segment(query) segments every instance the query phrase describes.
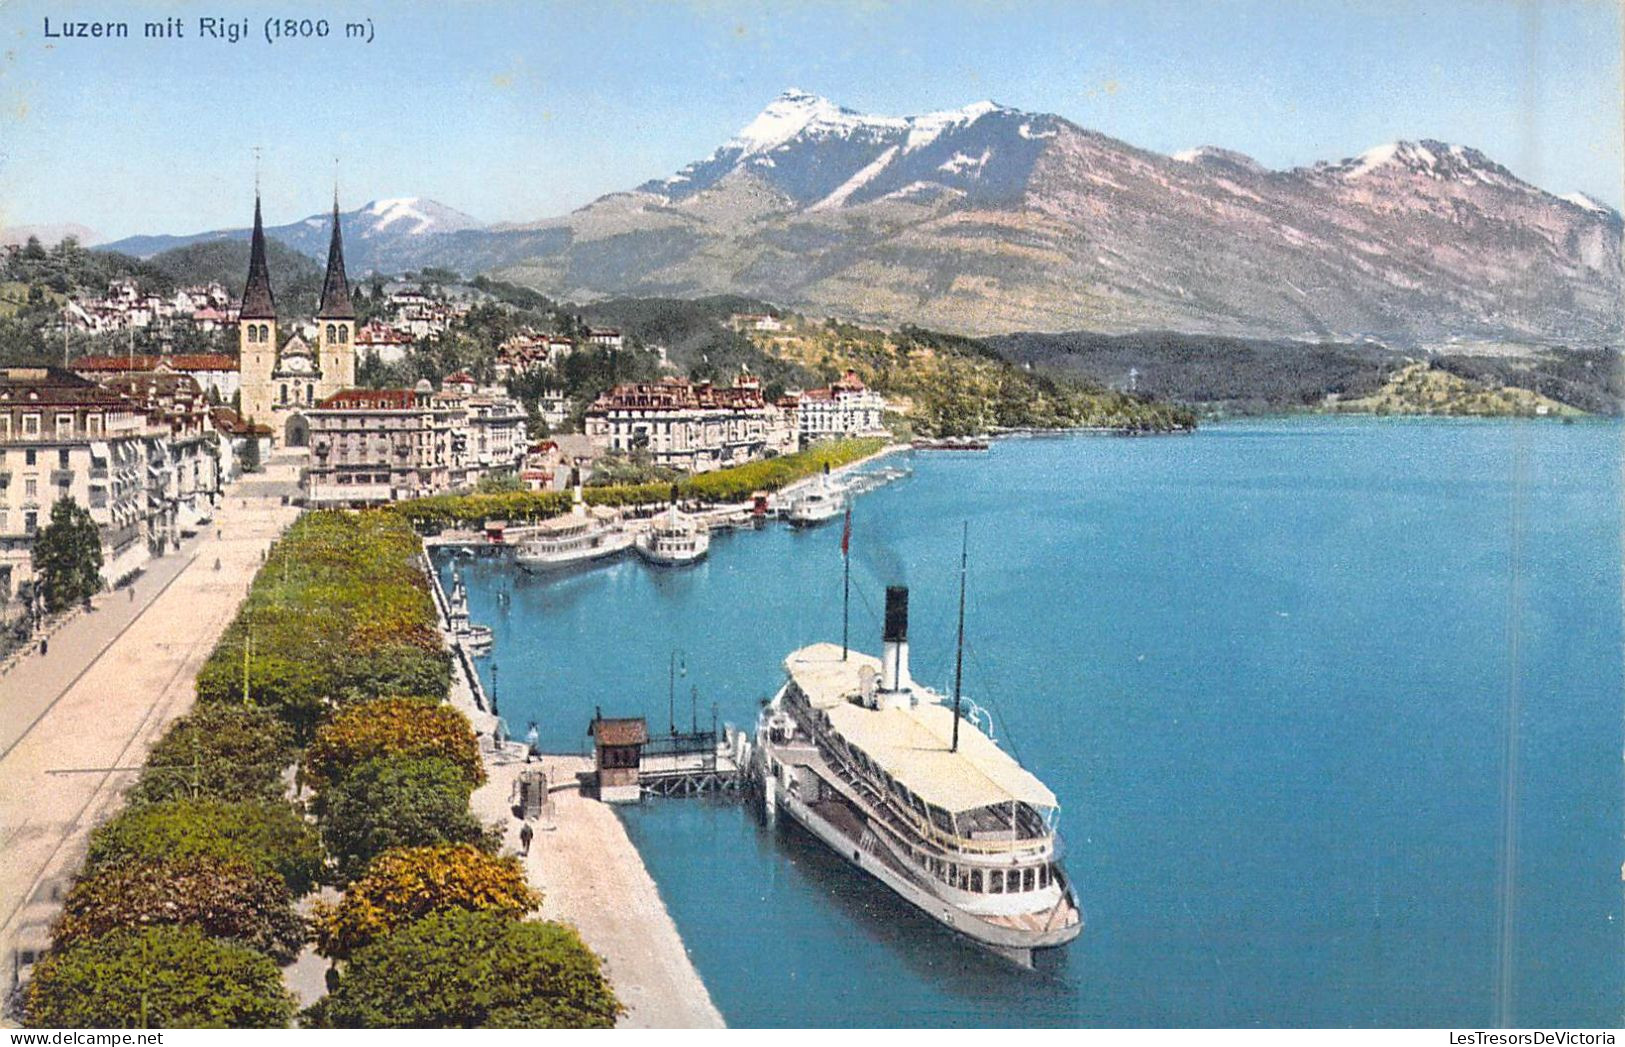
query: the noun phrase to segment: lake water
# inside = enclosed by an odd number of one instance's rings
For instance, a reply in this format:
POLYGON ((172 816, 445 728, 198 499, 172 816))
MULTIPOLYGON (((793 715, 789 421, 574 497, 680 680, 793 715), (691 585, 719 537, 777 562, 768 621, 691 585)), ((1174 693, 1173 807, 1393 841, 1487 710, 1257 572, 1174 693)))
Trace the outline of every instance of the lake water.
MULTIPOLYGON (((1519 1026, 1618 1026, 1625 984, 1622 899, 1621 428, 1614 424, 1315 419, 1214 424, 1189 437, 1002 441, 986 456, 915 454, 913 477, 860 498, 853 517, 853 646, 878 651, 883 585, 910 584, 914 675, 938 687, 951 680, 959 530, 969 521, 971 553, 966 692, 995 710, 998 737, 1061 798, 1067 864, 1087 913, 1084 934, 1038 974, 1013 970, 952 938, 786 822, 770 830, 744 803, 667 799, 624 811, 625 820, 723 1016, 735 1026, 1279 1025, 1482 1026, 1495 1022, 1503 854, 1512 854, 1511 1015, 1519 1026), (1514 846, 1503 846, 1509 709, 1516 711, 1514 846)), ((532 579, 488 560, 467 569, 474 619, 494 626, 498 702, 515 735, 537 720, 548 749, 580 751, 595 706, 667 729, 670 654, 683 650, 674 719, 751 724, 791 648, 841 635, 839 523, 804 534, 782 527, 718 536, 704 565, 662 573, 630 560, 560 580, 532 579)))

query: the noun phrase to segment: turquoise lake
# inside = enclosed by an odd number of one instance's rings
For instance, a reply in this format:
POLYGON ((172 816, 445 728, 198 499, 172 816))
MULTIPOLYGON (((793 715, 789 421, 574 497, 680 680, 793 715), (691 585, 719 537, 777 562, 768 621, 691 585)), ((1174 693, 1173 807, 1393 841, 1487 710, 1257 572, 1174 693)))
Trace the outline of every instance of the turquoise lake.
MULTIPOLYGON (((1314 418, 1213 424, 1190 436, 1147 439, 1064 437, 1002 441, 985 455, 904 455, 915 475, 857 500, 853 539, 852 645, 878 653, 883 585, 910 585, 913 674, 937 688, 951 681, 960 527, 969 521, 970 551, 966 693, 995 711, 996 736, 1061 797, 1065 859, 1087 914, 1083 936, 1036 973, 1016 971, 954 939, 785 821, 771 829, 743 802, 648 800, 623 816, 723 1016, 733 1026, 1486 1026, 1496 1021, 1503 858, 1512 855, 1511 1019, 1520 1026, 1618 1026, 1625 1018, 1625 914, 1622 910, 1621 430, 1620 425, 1314 418), (1503 828, 1508 792, 1516 799, 1510 847, 1503 828), (1507 790, 1509 713, 1516 756, 1507 790)), ((675 720, 748 724, 781 681, 783 656, 804 643, 841 639, 839 522, 807 533, 778 526, 717 536, 707 563, 660 572, 631 559, 561 579, 531 578, 495 561, 463 562, 474 618, 495 628, 495 655, 479 664, 515 736, 536 720, 549 751, 582 751, 591 714, 648 716, 652 734, 668 730, 668 665, 681 649, 675 720)))

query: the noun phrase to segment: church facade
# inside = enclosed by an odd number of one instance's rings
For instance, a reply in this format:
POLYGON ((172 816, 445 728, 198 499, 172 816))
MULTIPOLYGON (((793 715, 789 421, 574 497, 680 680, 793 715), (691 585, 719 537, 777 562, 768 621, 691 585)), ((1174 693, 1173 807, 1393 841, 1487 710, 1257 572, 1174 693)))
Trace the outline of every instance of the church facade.
POLYGON ((238 319, 238 342, 242 417, 271 428, 274 447, 306 447, 310 441, 307 412, 329 396, 354 386, 356 361, 355 339, 356 315, 345 270, 338 205, 334 203, 332 233, 320 304, 311 326, 289 322, 290 333, 283 339, 271 284, 259 199, 256 195, 249 271, 238 319))

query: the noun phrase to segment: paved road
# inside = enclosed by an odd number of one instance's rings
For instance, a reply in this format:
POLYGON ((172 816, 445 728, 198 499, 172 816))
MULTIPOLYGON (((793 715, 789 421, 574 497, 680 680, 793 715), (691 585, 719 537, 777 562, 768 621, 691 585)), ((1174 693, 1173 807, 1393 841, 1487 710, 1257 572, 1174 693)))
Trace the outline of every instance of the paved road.
POLYGON ((123 591, 101 599, 98 609, 67 625, 52 638, 46 656, 32 655, 0 681, 0 959, 9 985, 19 950, 40 948, 81 859, 89 831, 116 810, 134 772, 109 769, 138 767, 168 724, 192 706, 195 675, 237 610, 266 549, 297 515, 297 510, 281 504, 298 467, 294 460, 272 459, 264 476, 239 485, 222 503, 213 528, 153 565, 137 584, 134 604, 123 591))
MULTIPOLYGON (((605 973, 627 1011, 616 1027, 671 1029, 724 1028, 724 1022, 698 974, 653 881, 618 817, 609 806, 569 788, 552 793, 556 813, 542 820, 525 863, 530 882, 544 894, 540 916, 575 926, 588 946, 603 958, 605 973)), ((520 822, 512 815, 509 799, 523 763, 486 763, 490 779, 472 796, 472 809, 483 822, 501 821, 505 828, 505 850, 517 854, 520 822)), ((588 768, 590 761, 581 757, 549 756, 543 758, 556 788, 588 768)))

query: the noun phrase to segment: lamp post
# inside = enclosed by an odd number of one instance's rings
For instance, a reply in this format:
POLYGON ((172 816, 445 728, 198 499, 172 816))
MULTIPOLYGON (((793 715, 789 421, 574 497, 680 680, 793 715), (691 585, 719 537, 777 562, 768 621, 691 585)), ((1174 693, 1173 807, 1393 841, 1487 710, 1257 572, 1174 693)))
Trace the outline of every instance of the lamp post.
POLYGON ((675 681, 678 674, 680 658, 682 675, 686 678, 686 652, 674 647, 670 655, 669 665, 668 698, 669 729, 672 736, 676 736, 675 721, 675 681))
POLYGON ((494 660, 491 665, 491 686, 490 695, 491 713, 494 717, 498 715, 498 709, 497 687, 498 679, 498 665, 494 660))

